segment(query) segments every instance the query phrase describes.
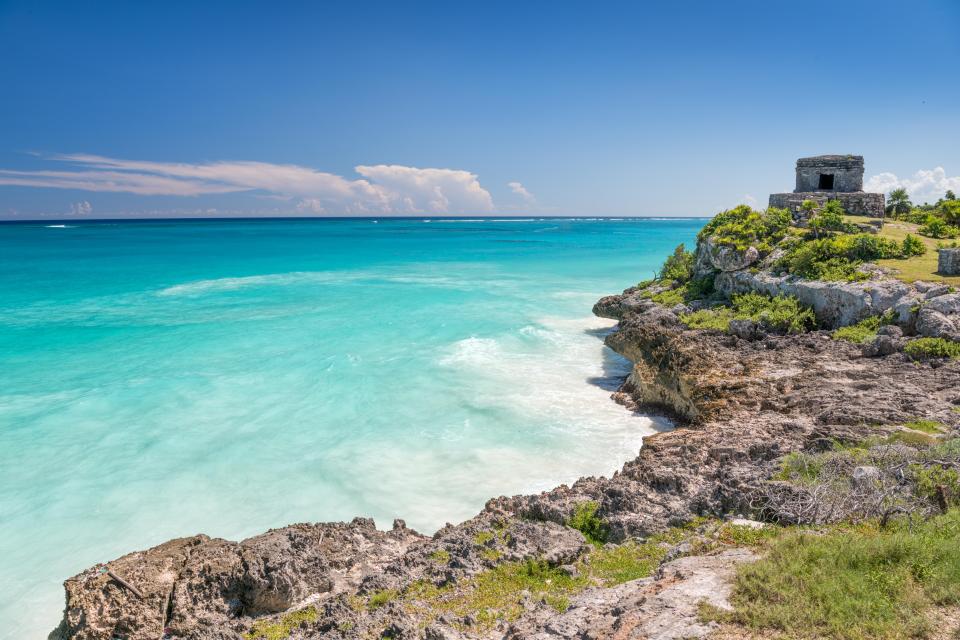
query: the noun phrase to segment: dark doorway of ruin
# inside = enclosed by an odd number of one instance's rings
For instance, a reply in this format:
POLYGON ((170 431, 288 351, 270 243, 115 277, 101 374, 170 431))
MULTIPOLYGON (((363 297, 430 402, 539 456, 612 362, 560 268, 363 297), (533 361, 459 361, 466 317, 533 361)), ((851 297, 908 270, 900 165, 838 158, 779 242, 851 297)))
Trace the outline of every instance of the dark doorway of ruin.
POLYGON ((818 188, 822 190, 832 190, 834 187, 834 175, 830 174, 819 174, 819 183, 818 188))

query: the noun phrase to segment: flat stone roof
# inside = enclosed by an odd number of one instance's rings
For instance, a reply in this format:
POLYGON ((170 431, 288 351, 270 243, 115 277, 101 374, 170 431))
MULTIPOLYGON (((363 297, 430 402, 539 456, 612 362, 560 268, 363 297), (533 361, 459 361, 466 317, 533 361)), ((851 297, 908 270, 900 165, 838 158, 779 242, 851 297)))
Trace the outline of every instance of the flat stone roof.
POLYGON ((801 158, 797 160, 797 167, 807 166, 811 167, 820 166, 836 166, 863 165, 863 156, 847 154, 848 155, 824 155, 801 158))

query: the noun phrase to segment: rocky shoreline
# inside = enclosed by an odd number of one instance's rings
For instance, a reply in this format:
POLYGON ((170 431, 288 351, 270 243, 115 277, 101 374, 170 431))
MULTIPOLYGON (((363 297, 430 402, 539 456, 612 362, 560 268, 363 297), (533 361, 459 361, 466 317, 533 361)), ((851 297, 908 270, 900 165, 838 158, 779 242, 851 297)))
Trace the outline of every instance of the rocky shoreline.
MULTIPOLYGON (((678 419, 678 429, 646 437, 638 456, 611 477, 589 477, 542 494, 493 498, 475 518, 424 537, 397 520, 390 531, 378 531, 371 520, 358 518, 349 523, 295 524, 238 543, 199 535, 180 539, 91 568, 66 581, 65 615, 50 639, 85 639, 398 638, 704 638, 718 627, 697 617, 699 602, 725 608, 734 566, 755 557, 747 548, 712 548, 704 554, 663 536, 666 530, 708 516, 722 518, 737 514, 768 518, 771 481, 786 453, 824 450, 835 444, 910 430, 904 425, 922 416, 955 433, 960 426, 960 364, 955 360, 914 361, 897 347, 903 331, 918 333, 919 301, 934 300, 941 333, 960 309, 960 294, 915 286, 880 277, 868 283, 820 288, 825 325, 849 324, 868 314, 894 310, 904 327, 886 337, 893 347, 875 353, 817 330, 797 335, 777 335, 751 327, 741 335, 689 328, 680 320, 690 307, 667 308, 636 287, 598 301, 593 313, 620 322, 605 344, 635 363, 615 399, 631 408, 663 410, 678 419), (605 578, 602 558, 658 540, 652 574, 623 581, 605 578), (590 522, 603 524, 603 541, 592 540, 586 528, 571 526, 583 505, 590 505, 590 522)), ((772 286, 773 276, 748 270, 756 255, 720 278, 741 287, 772 286)), ((797 288, 796 279, 777 282, 797 288)))

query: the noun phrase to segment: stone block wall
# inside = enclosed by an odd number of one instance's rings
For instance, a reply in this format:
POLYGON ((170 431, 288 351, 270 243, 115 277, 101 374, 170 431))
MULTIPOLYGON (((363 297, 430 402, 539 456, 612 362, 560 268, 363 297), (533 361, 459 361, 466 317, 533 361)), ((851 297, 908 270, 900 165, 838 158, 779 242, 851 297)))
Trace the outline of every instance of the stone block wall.
POLYGON ((795 192, 799 193, 821 191, 819 184, 820 174, 828 174, 834 176, 833 188, 827 192, 855 192, 862 191, 863 187, 864 161, 862 156, 846 155, 833 155, 831 156, 820 156, 798 159, 796 166, 796 187, 795 192))
POLYGON ((806 200, 814 200, 820 207, 829 200, 839 200, 845 211, 850 214, 880 218, 884 217, 885 197, 882 193, 855 192, 849 193, 820 191, 818 192, 800 192, 771 194, 769 200, 769 206, 788 209, 792 212, 795 219, 799 220, 803 218, 802 202, 806 200))
POLYGON ((938 250, 938 273, 941 275, 960 275, 960 248, 945 248, 938 250))

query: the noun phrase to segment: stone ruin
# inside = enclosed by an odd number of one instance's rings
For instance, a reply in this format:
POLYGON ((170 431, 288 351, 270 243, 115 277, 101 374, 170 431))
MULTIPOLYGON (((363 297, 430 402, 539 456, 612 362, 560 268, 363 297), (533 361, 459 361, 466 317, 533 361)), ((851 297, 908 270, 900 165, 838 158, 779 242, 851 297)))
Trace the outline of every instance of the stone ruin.
POLYGON ((789 209, 796 220, 801 221, 806 215, 801 206, 805 200, 812 200, 820 206, 830 200, 839 200, 847 214, 883 218, 885 207, 885 196, 881 193, 868 193, 863 191, 864 160, 862 156, 848 155, 825 155, 798 159, 796 165, 796 189, 791 193, 778 193, 770 195, 769 206, 789 209))

